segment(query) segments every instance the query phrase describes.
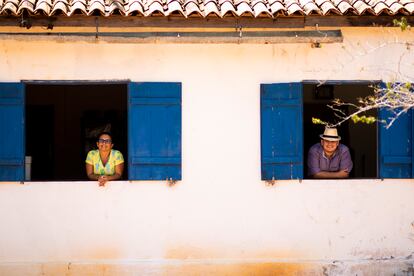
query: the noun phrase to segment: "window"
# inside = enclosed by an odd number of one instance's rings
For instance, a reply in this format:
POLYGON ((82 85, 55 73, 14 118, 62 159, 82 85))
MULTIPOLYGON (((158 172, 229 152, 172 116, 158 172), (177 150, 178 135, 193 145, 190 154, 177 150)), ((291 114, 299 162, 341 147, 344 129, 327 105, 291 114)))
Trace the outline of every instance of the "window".
MULTIPOLYGON (((121 151, 126 159, 128 157, 127 140, 127 83, 111 84, 81 84, 77 83, 49 84, 30 83, 25 85, 25 156, 30 156, 32 160, 31 169, 31 180, 36 181, 65 180, 85 180, 85 157, 89 151, 96 148, 96 136, 103 131, 111 131, 114 142, 114 148, 121 151)), ((125 166, 125 177, 127 172, 128 166, 125 166)))
MULTIPOLYGON (((324 130, 324 125, 316 125, 312 123, 312 118, 320 118, 321 120, 333 122, 336 118, 334 112, 327 105, 331 104, 333 99, 340 99, 344 102, 352 103, 356 104, 357 98, 365 97, 373 94, 373 87, 368 83, 348 83, 332 82, 328 84, 320 85, 313 83, 303 83, 303 114, 304 122, 303 126, 304 130, 304 159, 305 165, 304 178, 308 176, 306 163, 309 148, 314 144, 320 142, 320 135, 324 130)), ((353 169, 350 173, 350 178, 375 178, 378 176, 377 167, 377 154, 378 150, 377 143, 377 124, 355 124, 350 121, 346 121, 341 126, 337 127, 341 139, 341 143, 349 147, 354 165, 353 169)), ((375 109, 366 115, 373 116, 377 116, 377 111, 375 109)), ((344 106, 340 109, 346 113, 350 111, 348 106, 344 106)))
POLYGON ((25 179, 25 155, 32 155, 32 172, 33 180, 77 180, 86 179, 84 168, 84 161, 86 154, 95 144, 95 137, 98 132, 110 129, 114 137, 115 147, 123 152, 127 167, 123 177, 132 180, 181 180, 181 83, 93 83, 43 83, 0 83, 0 126, 2 134, 0 138, 0 180, 21 181, 25 179))
MULTIPOLYGON (((322 120, 332 115, 326 107, 332 97, 339 98, 349 102, 352 98, 363 97, 373 92, 368 84, 332 82, 321 87, 315 84, 293 83, 261 84, 261 162, 262 180, 281 179, 301 179, 306 177, 306 164, 307 152, 312 144, 319 141, 318 135, 323 132, 323 127, 311 124, 311 117, 317 113, 322 120)), ((350 148, 354 163, 354 167, 351 177, 360 178, 411 178, 414 174, 412 165, 414 160, 412 137, 414 137, 413 116, 412 111, 398 119, 390 129, 386 129, 381 125, 364 126, 345 123, 339 131, 343 141, 350 148)), ((380 110, 379 117, 384 118, 388 116, 386 110, 380 110)))

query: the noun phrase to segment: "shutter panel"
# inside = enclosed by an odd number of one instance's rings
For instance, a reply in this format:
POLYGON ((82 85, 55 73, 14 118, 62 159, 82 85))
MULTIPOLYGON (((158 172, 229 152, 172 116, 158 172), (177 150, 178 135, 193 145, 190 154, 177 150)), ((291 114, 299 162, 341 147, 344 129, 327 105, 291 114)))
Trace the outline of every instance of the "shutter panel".
MULTIPOLYGON (((383 124, 378 124, 379 130, 379 174, 380 178, 413 178, 413 141, 412 143, 414 129, 413 128, 413 109, 412 109, 399 117, 388 130, 383 124)), ((380 109, 379 114, 379 118, 382 120, 392 116, 391 112, 385 109, 380 109)))
POLYGON ((302 118, 303 114, 302 99, 302 83, 281 83, 277 84, 261 84, 261 164, 262 180, 281 179, 303 179, 303 131, 302 118))
POLYGON ((21 83, 0 83, 0 166, 0 181, 24 181, 24 154, 25 150, 24 139, 24 85, 21 83))
POLYGON ((164 180, 168 179, 181 180, 181 83, 129 83, 129 120, 128 124, 129 164, 129 180, 164 180))

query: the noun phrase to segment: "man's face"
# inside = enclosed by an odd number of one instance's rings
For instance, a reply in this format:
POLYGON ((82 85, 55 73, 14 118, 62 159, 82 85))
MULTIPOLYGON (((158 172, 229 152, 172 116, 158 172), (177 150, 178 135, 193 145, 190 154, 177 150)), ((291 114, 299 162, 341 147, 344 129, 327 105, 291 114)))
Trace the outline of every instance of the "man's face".
POLYGON ((330 156, 331 155, 335 152, 339 144, 339 141, 330 141, 321 139, 321 144, 326 155, 330 156))

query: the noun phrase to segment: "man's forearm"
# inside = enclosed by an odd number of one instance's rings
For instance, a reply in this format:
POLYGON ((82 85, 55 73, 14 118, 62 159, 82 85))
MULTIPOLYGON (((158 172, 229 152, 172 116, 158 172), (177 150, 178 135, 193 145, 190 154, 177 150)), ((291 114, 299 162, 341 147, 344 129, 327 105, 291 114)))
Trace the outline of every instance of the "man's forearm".
POLYGON ((326 171, 322 171, 313 175, 313 178, 348 178, 349 174, 349 173, 345 171, 331 172, 326 171))

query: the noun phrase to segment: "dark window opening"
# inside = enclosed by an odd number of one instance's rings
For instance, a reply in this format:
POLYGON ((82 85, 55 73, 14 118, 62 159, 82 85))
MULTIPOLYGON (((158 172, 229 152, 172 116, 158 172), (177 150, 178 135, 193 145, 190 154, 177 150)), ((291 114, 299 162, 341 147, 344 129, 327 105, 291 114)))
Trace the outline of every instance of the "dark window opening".
MULTIPOLYGON (((28 84, 26 88, 26 156, 32 156, 31 173, 31 180, 35 181, 52 180, 86 180, 85 165, 86 152, 96 147, 95 138, 100 131, 109 131, 113 134, 114 148, 122 152, 126 165, 128 160, 127 127, 127 84, 62 85, 28 84)), ((123 179, 128 178, 127 166, 124 167, 123 179)))
MULTIPOLYGON (((341 99, 343 102, 356 103, 358 98, 362 98, 373 94, 373 88, 368 85, 354 84, 326 85, 304 84, 303 88, 304 128, 304 177, 307 178, 307 156, 309 148, 314 144, 320 142, 319 135, 323 133, 324 129, 324 125, 316 125, 312 123, 312 116, 325 121, 334 122, 336 119, 332 110, 327 105, 331 103, 333 99, 341 99)), ((377 124, 354 124, 353 122, 347 121, 338 128, 339 135, 342 137, 341 142, 349 147, 351 153, 354 166, 350 176, 352 178, 374 178, 378 177, 377 166, 377 124)), ((371 111, 365 115, 376 116, 377 111, 371 111)))

